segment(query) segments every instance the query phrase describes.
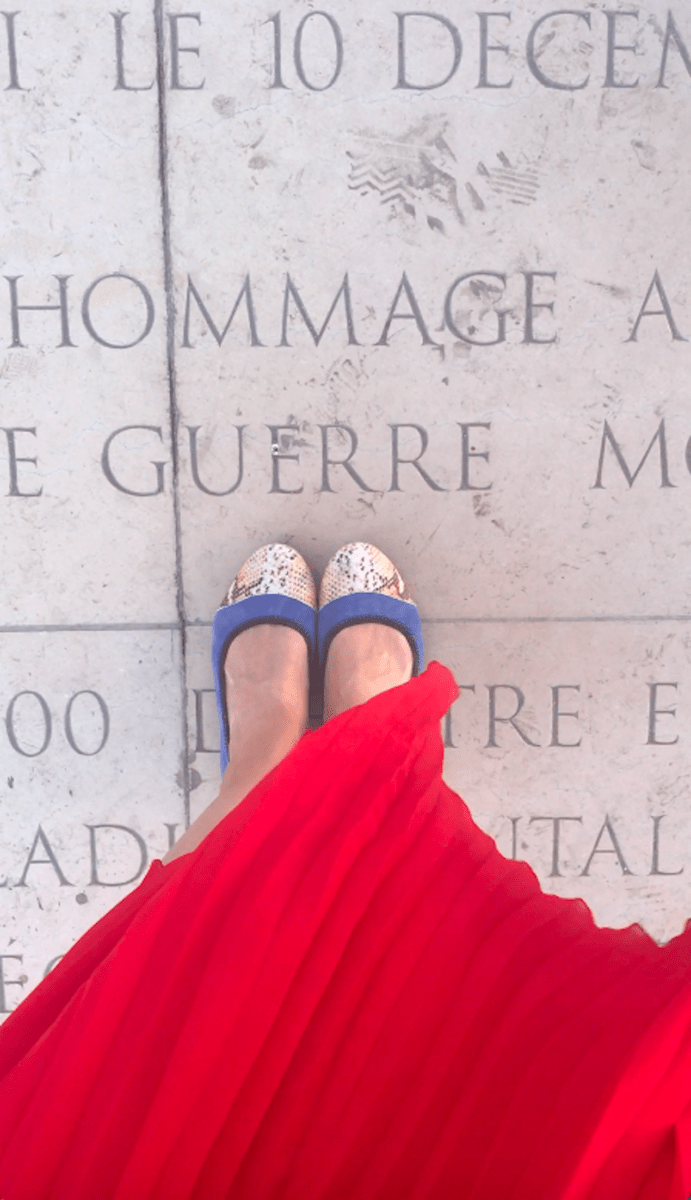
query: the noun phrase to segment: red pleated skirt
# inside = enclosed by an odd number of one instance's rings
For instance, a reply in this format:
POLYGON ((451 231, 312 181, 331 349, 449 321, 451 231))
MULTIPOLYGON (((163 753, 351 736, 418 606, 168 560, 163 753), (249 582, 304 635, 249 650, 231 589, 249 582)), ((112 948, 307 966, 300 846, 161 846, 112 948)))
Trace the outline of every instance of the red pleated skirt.
POLYGON ((584 902, 545 896, 529 866, 504 859, 442 779, 441 716, 458 692, 448 670, 434 663, 422 675, 311 732, 195 850, 165 866, 155 860, 141 884, 83 937, 0 1028, 0 1196, 5 1200, 686 1200, 691 1190, 691 927, 662 949, 637 925, 621 931, 597 928, 584 902))

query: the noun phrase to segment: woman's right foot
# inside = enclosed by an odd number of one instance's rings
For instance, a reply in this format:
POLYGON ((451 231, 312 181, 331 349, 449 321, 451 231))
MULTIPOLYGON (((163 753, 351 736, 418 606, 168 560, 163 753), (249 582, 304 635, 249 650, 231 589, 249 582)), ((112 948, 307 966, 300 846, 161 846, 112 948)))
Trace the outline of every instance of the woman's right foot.
POLYGON ((258 624, 238 634, 229 647, 224 666, 224 683, 230 733, 230 757, 217 796, 200 814, 163 859, 164 865, 183 854, 193 851, 220 820, 237 807, 254 786, 287 755, 305 731, 308 712, 308 652, 304 637, 295 629, 274 624, 258 624))
MULTIPOLYGON (((231 782, 236 790, 239 784, 248 790, 285 757, 305 731, 308 717, 309 670, 307 645, 304 635, 294 628, 272 622, 269 615, 267 622, 251 626, 234 637, 227 651, 223 668, 223 683, 228 725, 229 764, 221 787, 231 782)), ((224 606, 233 605, 259 597, 288 597, 316 609, 317 596, 313 578, 305 560, 291 547, 280 544, 262 546, 249 557, 237 573, 224 600, 224 606)))
POLYGON ((308 714, 308 656, 306 642, 301 633, 290 627, 273 624, 260 624, 241 632, 229 646, 224 665, 224 681, 229 727, 229 764, 222 784, 240 785, 248 790, 289 753, 306 729, 308 714))
MULTIPOLYGON (((217 796, 200 814, 163 859, 164 864, 195 849, 216 824, 241 802, 253 787, 287 755, 305 731, 308 715, 309 662, 307 641, 298 629, 271 621, 270 613, 265 620, 243 629, 232 637, 223 661, 218 667, 225 708, 224 723, 228 731, 228 761, 217 796)), ((304 560, 289 547, 273 545, 263 547, 248 559, 234 579, 223 602, 222 609, 255 596, 288 596, 316 609, 316 597, 313 580, 304 560)))

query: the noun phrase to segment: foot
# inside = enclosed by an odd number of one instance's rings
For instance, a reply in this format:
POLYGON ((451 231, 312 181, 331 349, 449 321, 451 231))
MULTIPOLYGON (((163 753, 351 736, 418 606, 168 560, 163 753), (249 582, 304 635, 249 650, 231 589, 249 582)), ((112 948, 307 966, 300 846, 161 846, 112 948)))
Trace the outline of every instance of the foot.
POLYGON ((325 671, 324 702, 324 719, 326 720, 391 688, 407 682, 412 677, 413 657, 407 638, 395 628, 379 623, 364 623, 345 628, 335 636, 329 648, 325 671))
POLYGON ((270 624, 260 624, 243 631, 231 643, 225 660, 224 676, 229 726, 229 763, 222 785, 245 786, 247 791, 286 756, 305 731, 308 717, 308 652, 304 637, 292 627, 270 624))
POLYGON ((241 802, 252 788, 289 753, 306 728, 308 713, 308 653, 304 637, 294 629, 285 626, 262 624, 244 630, 231 642, 224 666, 224 674, 230 733, 229 744, 229 761, 218 795, 196 819, 162 860, 164 864, 195 849, 216 824, 241 802))
MULTIPOLYGON (((374 621, 348 626, 335 635, 329 647, 325 666, 324 717, 328 719, 392 687, 400 685, 411 678, 413 669, 413 654, 407 638, 394 627, 374 621)), ((328 563, 321 580, 318 605, 323 609, 332 602, 357 593, 378 593, 396 600, 412 602, 412 598, 400 573, 392 561, 373 544, 356 542, 343 545, 328 563)))

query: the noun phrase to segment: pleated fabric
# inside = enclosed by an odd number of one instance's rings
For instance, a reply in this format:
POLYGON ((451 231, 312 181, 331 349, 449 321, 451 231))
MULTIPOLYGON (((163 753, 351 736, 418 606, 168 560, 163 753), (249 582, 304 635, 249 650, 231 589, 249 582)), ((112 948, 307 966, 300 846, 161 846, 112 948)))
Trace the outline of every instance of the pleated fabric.
POLYGON ((6 1200, 685 1200, 691 1191, 691 928, 661 948, 638 925, 622 930, 597 929, 584 902, 545 896, 529 866, 504 859, 441 777, 443 751, 438 722, 458 691, 447 669, 433 663, 421 676, 309 732, 289 755, 193 852, 165 865, 154 861, 142 883, 84 936, 0 1028, 0 1196, 6 1200))

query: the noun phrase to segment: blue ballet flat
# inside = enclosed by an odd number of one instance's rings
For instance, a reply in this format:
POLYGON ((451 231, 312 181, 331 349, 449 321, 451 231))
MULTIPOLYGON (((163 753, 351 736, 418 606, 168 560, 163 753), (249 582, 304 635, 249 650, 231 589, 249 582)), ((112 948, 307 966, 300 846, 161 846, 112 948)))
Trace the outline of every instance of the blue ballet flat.
POLYGON ((229 646, 238 634, 258 624, 275 624, 293 627, 306 638, 310 662, 314 659, 316 640, 316 588, 307 564, 292 548, 273 544, 256 551, 245 563, 229 588, 227 602, 216 612, 213 622, 211 655, 220 734, 220 758, 222 775, 228 766, 229 725, 224 684, 224 665, 229 646))
POLYGON ((317 626, 318 657, 320 669, 324 670, 329 647, 336 634, 348 626, 375 621, 396 628, 408 639, 413 656, 413 676, 419 675, 424 659, 424 654, 421 621, 417 608, 409 602, 377 593, 353 593, 334 600, 319 610, 317 626))
POLYGON ((365 543, 352 543, 341 548, 328 564, 320 586, 320 604, 317 620, 317 649, 319 669, 323 673, 330 644, 335 635, 346 627, 362 623, 377 622, 394 627, 405 636, 411 648, 413 659, 413 676, 418 675, 424 663, 424 652, 421 619, 413 600, 398 598, 409 594, 398 571, 388 558, 375 547, 365 543), (398 597, 389 594, 391 590, 398 591, 398 597), (386 586, 387 591, 377 590, 386 586))

